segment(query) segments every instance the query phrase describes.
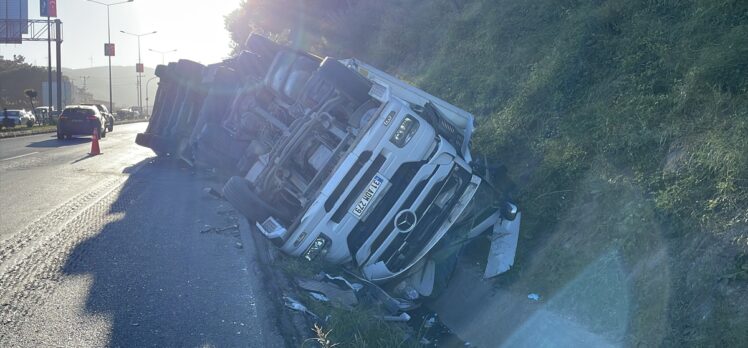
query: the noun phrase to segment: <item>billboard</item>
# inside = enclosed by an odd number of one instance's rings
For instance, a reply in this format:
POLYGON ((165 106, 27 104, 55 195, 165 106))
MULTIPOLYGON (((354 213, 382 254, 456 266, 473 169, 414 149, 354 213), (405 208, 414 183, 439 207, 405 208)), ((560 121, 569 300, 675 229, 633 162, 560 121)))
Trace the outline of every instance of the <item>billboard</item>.
MULTIPOLYGON (((70 103, 73 97, 73 89, 71 84, 69 80, 64 79, 62 85, 62 104, 63 108, 70 103)), ((49 84, 46 80, 42 82, 41 96, 42 106, 50 105, 50 99, 49 92, 48 88, 49 84)), ((52 85, 52 93, 51 100, 52 104, 56 109, 57 105, 57 95, 56 91, 57 87, 57 82, 53 80, 52 85)))
POLYGON ((40 16, 43 17, 57 17, 57 11, 56 0, 40 0, 40 16))
POLYGON ((28 0, 0 0, 0 43, 15 43, 17 44, 22 42, 22 35, 28 33, 28 0))

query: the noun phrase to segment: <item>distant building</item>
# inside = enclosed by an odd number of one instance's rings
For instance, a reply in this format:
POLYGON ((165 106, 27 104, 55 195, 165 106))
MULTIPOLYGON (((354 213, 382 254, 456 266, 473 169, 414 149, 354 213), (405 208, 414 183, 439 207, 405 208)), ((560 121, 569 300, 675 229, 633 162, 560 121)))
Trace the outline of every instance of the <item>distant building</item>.
MULTIPOLYGON (((62 106, 73 104, 73 99, 74 89, 70 81, 67 77, 64 77, 62 83, 62 106)), ((50 105, 49 91, 48 86, 49 85, 47 81, 43 81, 42 86, 41 93, 43 105, 50 105)), ((52 105, 56 107, 57 103, 57 82, 53 80, 52 85, 52 97, 51 99, 52 105)))

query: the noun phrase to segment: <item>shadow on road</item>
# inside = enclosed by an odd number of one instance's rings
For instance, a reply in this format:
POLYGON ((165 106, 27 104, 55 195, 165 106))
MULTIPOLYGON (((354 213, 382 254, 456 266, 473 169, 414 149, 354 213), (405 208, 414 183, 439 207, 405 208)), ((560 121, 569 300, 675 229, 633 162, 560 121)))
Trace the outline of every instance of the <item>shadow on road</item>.
POLYGON ((63 273, 69 275, 87 275, 93 279, 85 305, 86 312, 94 316, 104 315, 110 319, 111 327, 109 346, 219 346, 266 346, 262 341, 263 331, 259 326, 271 324, 273 319, 258 316, 258 301, 253 292, 259 281, 259 276, 249 271, 245 256, 236 236, 201 233, 205 226, 229 226, 234 216, 216 213, 228 209, 227 203, 201 195, 203 184, 186 170, 180 170, 171 164, 149 158, 140 164, 150 162, 129 178, 114 202, 106 210, 107 222, 97 234, 79 243, 65 262, 63 273))
POLYGON ((91 142, 91 138, 75 138, 63 140, 58 140, 55 136, 47 140, 32 143, 26 146, 32 148, 51 148, 68 146, 81 144, 91 142))

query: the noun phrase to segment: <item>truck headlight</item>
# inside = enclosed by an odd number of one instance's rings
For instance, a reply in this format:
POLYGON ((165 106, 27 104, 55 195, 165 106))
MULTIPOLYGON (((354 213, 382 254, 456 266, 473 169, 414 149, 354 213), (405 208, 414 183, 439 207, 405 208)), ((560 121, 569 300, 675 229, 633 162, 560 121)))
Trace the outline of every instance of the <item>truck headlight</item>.
POLYGON ((397 146, 401 148, 405 146, 412 138, 418 129, 419 123, 413 116, 407 115, 400 124, 390 138, 390 142, 397 146))
POLYGON ((320 253, 326 252, 326 248, 328 245, 328 241, 325 237, 321 236, 315 239, 307 250, 303 256, 306 260, 311 261, 318 257, 320 253))

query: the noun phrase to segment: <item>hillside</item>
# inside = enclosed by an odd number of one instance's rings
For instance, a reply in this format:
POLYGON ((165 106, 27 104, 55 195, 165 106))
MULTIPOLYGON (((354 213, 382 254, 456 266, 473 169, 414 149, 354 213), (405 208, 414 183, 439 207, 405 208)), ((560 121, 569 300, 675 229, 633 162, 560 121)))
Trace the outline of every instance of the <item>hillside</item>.
MULTIPOLYGON (((25 89, 34 89, 41 94, 42 83, 47 81, 47 69, 26 64, 21 56, 18 60, 0 60, 0 103, 8 107, 31 108, 23 93, 25 89)), ((108 72, 108 67, 94 67, 83 69, 73 69, 63 68, 63 78, 71 81, 75 86, 84 87, 83 76, 87 77, 85 85, 88 91, 92 93, 94 98, 103 101, 108 101, 109 97, 108 72)), ((133 67, 112 66, 112 88, 114 104, 123 107, 137 105, 136 74, 133 67)), ((145 105, 146 82, 154 76, 154 69, 146 67, 143 79, 143 102, 145 105)), ((151 105, 156 92, 158 80, 154 80, 150 83, 148 92, 150 96, 151 105)))
POLYGON ((741 346, 748 340, 748 203, 748 2, 739 0, 699 1, 554 1, 550 0, 512 1, 417 0, 351 1, 316 0, 300 6, 291 1, 251 0, 227 18, 227 25, 238 45, 252 29, 262 31, 277 39, 329 56, 353 56, 383 68, 477 115, 479 126, 474 146, 494 163, 504 163, 520 186, 517 197, 524 214, 518 261, 512 271, 496 280, 497 286, 519 293, 538 292, 551 299, 581 274, 592 272, 601 282, 614 277, 625 284, 626 306, 620 313, 605 299, 562 305, 586 308, 597 314, 575 319, 588 324, 596 333, 626 346, 741 346), (594 268, 601 260, 619 265, 616 271, 594 268), (607 331, 606 319, 625 328, 620 332, 607 331))
MULTIPOLYGON (((137 76, 134 67, 128 66, 112 66, 112 91, 114 103, 122 107, 137 105, 137 76)), ((108 101, 109 97, 108 72, 108 66, 80 69, 73 69, 63 68, 63 74, 71 79, 78 86, 83 86, 83 76, 88 76, 86 83, 87 90, 92 93, 95 99, 104 101, 108 101)), ((154 69, 146 67, 143 79, 143 102, 145 106, 146 81, 154 76, 154 69)), ((152 105, 157 87, 157 79, 150 83, 148 92, 150 96, 150 102, 152 105)))

